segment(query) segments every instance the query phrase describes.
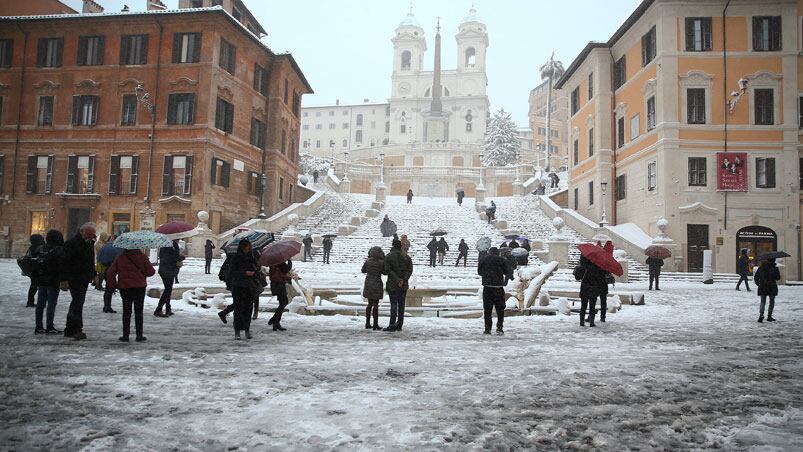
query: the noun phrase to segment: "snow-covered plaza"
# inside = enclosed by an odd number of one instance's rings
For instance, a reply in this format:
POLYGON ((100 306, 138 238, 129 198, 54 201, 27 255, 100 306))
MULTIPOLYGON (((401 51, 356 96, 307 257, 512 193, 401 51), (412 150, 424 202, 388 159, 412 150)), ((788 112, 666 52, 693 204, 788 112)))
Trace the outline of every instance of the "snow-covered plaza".
MULTIPOLYGON (((90 289, 84 312, 87 341, 76 342, 59 336, 34 335, 34 310, 25 307, 24 294, 28 283, 11 260, 0 261, 3 290, 0 303, 5 313, 0 329, 2 368, 0 375, 0 444, 3 450, 352 450, 356 449, 455 450, 493 449, 668 450, 696 449, 757 450, 799 450, 803 441, 803 306, 803 288, 782 286, 776 307, 777 322, 758 324, 756 293, 736 292, 730 284, 664 283, 662 292, 649 292, 644 306, 627 306, 594 328, 579 328, 577 315, 521 316, 506 318, 506 336, 483 336, 481 319, 408 318, 403 333, 365 331, 362 317, 286 315, 284 333, 270 331, 265 314, 254 323, 254 340, 233 342, 231 324, 222 324, 215 309, 203 310, 175 300, 173 318, 151 317, 156 300, 146 299, 145 343, 118 343, 121 314, 102 314, 101 292, 90 289)), ((213 281, 200 267, 190 266, 181 278, 193 281, 213 281)), ((55 324, 63 327, 69 296, 62 292, 55 324)), ((644 283, 630 283, 624 289, 644 290, 644 283)))

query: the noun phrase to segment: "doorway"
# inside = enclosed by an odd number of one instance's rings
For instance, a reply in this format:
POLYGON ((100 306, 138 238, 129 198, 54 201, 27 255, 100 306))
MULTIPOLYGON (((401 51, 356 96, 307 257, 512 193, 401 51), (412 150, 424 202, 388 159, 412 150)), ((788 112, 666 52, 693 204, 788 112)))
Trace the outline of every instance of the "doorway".
POLYGON ((687 272, 701 273, 703 270, 703 252, 709 249, 709 225, 689 224, 687 226, 687 272))
POLYGON ((81 226, 89 221, 90 217, 90 209, 86 208, 68 208, 68 219, 67 224, 66 237, 69 238, 75 235, 80 227, 81 226))
POLYGON ((756 256, 769 252, 777 250, 777 234, 771 229, 766 227, 754 225, 742 228, 737 232, 736 249, 736 258, 737 261, 742 249, 748 249, 749 265, 749 272, 752 275, 754 265, 758 262, 755 261, 756 256))

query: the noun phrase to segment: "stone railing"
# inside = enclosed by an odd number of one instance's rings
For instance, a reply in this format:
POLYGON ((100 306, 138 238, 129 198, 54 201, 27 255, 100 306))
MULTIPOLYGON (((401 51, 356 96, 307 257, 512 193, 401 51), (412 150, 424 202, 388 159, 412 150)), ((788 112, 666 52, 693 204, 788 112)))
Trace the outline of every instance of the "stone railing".
POLYGON ((218 235, 218 239, 221 244, 236 234, 237 230, 244 228, 259 229, 275 232, 282 230, 290 224, 289 215, 294 214, 300 217, 305 217, 311 215, 323 204, 325 192, 315 192, 307 200, 302 203, 294 203, 281 211, 266 219, 257 218, 249 220, 235 228, 226 231, 218 235))

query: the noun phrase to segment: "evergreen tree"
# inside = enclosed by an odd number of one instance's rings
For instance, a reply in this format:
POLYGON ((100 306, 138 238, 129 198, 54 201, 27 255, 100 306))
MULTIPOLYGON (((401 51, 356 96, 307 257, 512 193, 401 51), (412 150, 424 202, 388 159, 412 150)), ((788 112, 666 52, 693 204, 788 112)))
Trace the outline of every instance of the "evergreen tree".
POLYGON ((321 176, 326 175, 330 167, 331 159, 327 159, 315 156, 309 153, 300 153, 299 158, 299 173, 302 174, 312 175, 315 170, 317 170, 321 176))
POLYGON ((504 166, 511 165, 516 163, 516 156, 520 148, 520 144, 516 127, 509 113, 505 112, 502 107, 489 121, 487 126, 483 160, 482 162, 483 166, 504 166))

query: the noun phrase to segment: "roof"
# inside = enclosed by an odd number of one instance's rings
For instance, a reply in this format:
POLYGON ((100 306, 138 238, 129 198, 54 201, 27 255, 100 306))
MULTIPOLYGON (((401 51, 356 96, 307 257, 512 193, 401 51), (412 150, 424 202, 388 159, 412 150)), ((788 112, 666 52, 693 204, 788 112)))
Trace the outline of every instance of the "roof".
POLYGON ((199 14, 219 14, 241 29, 249 39, 264 49, 272 57, 288 60, 309 92, 313 93, 311 86, 293 57, 290 53, 276 54, 264 43, 241 23, 232 16, 221 6, 168 10, 159 10, 99 13, 83 14, 62 14, 22 16, 0 16, 0 23, 7 22, 61 20, 92 20, 105 18, 128 17, 167 16, 199 14))
POLYGON ((465 17, 461 23, 461 25, 467 23, 471 22, 475 22, 482 23, 482 21, 478 15, 476 10, 473 6, 469 12, 467 16, 465 16, 465 17))
POLYGON ((321 109, 344 108, 366 107, 375 106, 386 106, 390 104, 387 102, 379 102, 375 103, 364 103, 342 104, 330 104, 326 105, 310 106, 302 107, 302 110, 309 109, 321 109))
POLYGON ((412 12, 409 12, 404 19, 400 23, 397 28, 402 27, 414 27, 421 28, 420 24, 419 23, 415 17, 412 12))
POLYGON ((589 42, 586 46, 574 60, 567 69, 562 77, 558 81, 555 86, 556 89, 561 89, 563 86, 579 67, 592 50, 598 48, 609 48, 615 45, 622 36, 644 15, 647 10, 656 0, 643 0, 634 11, 616 31, 607 42, 603 43, 599 42, 589 42))
POLYGON ((255 25, 256 30, 263 35, 268 35, 267 31, 266 31, 255 17, 250 11, 244 4, 243 2, 238 0, 238 3, 242 8, 249 19, 249 23, 252 25, 255 25))

